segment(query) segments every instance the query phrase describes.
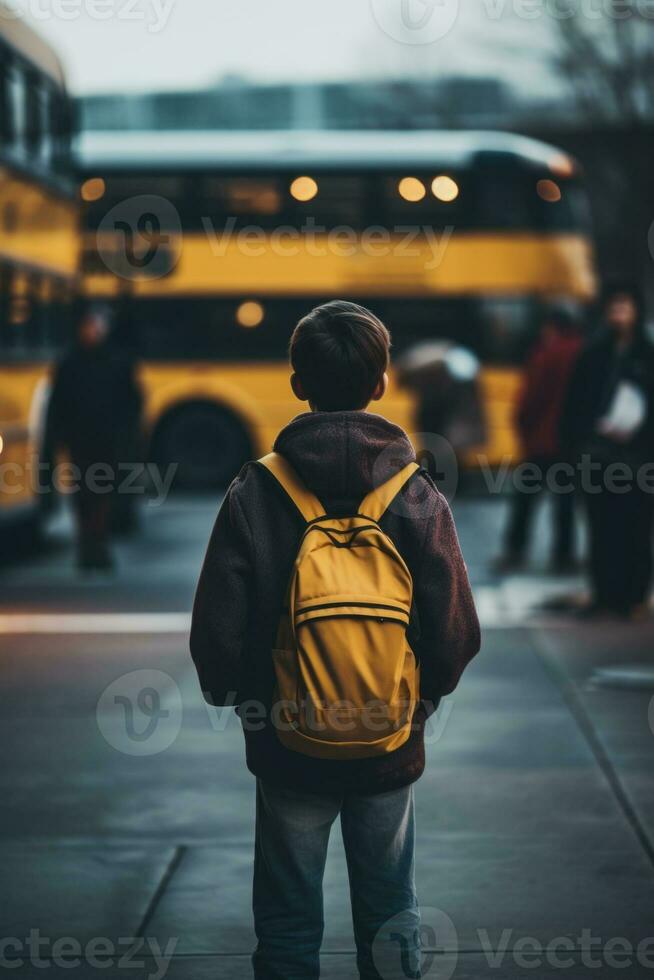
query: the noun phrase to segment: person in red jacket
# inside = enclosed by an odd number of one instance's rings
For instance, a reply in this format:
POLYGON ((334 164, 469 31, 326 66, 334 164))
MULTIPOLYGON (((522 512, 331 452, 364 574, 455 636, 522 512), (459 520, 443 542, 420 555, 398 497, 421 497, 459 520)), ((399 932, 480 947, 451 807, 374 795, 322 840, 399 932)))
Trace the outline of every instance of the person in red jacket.
POLYGON ((554 479, 553 465, 562 462, 564 456, 559 437, 560 422, 570 378, 582 346, 582 334, 576 321, 566 310, 550 310, 543 316, 539 338, 527 363, 522 390, 516 408, 515 423, 520 438, 524 461, 534 465, 542 476, 538 484, 530 481, 528 489, 515 489, 505 541, 505 552, 499 563, 501 569, 507 570, 523 565, 526 555, 534 506, 542 491, 548 487, 553 490, 555 524, 552 563, 556 570, 565 571, 574 565, 574 492, 569 479, 554 479))

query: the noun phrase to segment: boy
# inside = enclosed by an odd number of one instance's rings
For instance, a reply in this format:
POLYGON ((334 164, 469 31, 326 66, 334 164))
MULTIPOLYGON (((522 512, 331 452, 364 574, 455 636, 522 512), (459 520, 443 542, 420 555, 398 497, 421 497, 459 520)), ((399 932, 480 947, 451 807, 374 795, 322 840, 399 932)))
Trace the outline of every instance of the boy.
MULTIPOLYGON (((195 600, 190 646, 204 695, 211 704, 239 704, 245 735, 248 767, 258 779, 253 906, 258 945, 253 958, 255 977, 301 980, 319 978, 319 952, 323 928, 322 883, 330 827, 340 813, 349 873, 359 976, 379 977, 372 945, 382 925, 401 916, 403 944, 416 963, 419 916, 414 885, 414 830, 412 785, 424 769, 424 721, 441 697, 454 689, 465 666, 479 650, 480 632, 468 579, 448 505, 424 470, 417 470, 378 522, 411 572, 414 604, 408 635, 420 669, 420 696, 407 741, 385 754, 353 759, 315 758, 283 745, 271 715, 275 684, 272 651, 290 577, 307 522, 265 466, 249 462, 229 488, 210 541, 195 600), (265 721, 248 725, 247 716, 253 704, 265 705, 265 721)), ((311 411, 296 417, 278 436, 274 447, 330 515, 356 515, 364 496, 415 460, 414 450, 403 430, 365 409, 385 394, 391 336, 374 314, 353 302, 335 301, 314 309, 297 324, 290 343, 291 385, 298 400, 308 401, 311 411)))

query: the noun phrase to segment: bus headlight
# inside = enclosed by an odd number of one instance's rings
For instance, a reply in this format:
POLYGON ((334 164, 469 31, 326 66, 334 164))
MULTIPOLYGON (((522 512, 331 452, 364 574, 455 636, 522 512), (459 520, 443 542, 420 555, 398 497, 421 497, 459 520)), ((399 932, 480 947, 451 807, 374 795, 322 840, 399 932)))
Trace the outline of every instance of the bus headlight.
POLYGON ((448 175, 438 175, 432 182, 431 188, 434 196, 442 202, 449 203, 455 200, 459 195, 459 187, 456 181, 448 175))
POLYGON ((264 316, 264 308, 259 302, 253 301, 245 301, 238 306, 236 313, 236 319, 239 326, 248 329, 257 327, 263 322, 264 316))

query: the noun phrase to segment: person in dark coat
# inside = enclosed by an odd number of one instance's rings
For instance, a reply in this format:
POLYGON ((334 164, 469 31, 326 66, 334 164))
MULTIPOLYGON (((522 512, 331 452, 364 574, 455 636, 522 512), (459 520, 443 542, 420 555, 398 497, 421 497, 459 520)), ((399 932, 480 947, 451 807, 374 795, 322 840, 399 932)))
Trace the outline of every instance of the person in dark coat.
POLYGON ((110 321, 108 310, 91 306, 80 318, 76 346, 60 362, 55 371, 49 408, 49 442, 66 450, 75 469, 73 497, 77 524, 79 566, 84 569, 110 569, 112 564, 109 542, 112 506, 120 478, 120 452, 139 423, 141 396, 134 374, 133 364, 108 344, 110 321))
MULTIPOLYGON (((559 431, 562 410, 571 374, 582 347, 582 336, 577 323, 570 313, 562 309, 548 311, 543 318, 539 338, 527 363, 521 393, 516 407, 515 424, 520 438, 524 461, 533 465, 542 476, 538 490, 530 488, 528 492, 516 489, 512 502, 503 555, 498 564, 501 571, 522 566, 526 556, 535 504, 548 484, 548 476, 556 472, 551 468, 564 460, 559 431)), ((552 480, 554 525, 552 564, 554 571, 565 571, 574 566, 574 485, 568 480, 563 482, 552 480)))
MULTIPOLYGON (((248 462, 229 489, 216 520, 197 589, 191 633, 191 650, 205 698, 215 705, 237 704, 245 734, 247 766, 258 778, 253 904, 258 945, 253 960, 255 978, 318 977, 322 927, 322 880, 331 825, 340 814, 351 884, 353 916, 360 976, 379 976, 373 962, 373 941, 385 923, 393 923, 412 953, 416 953, 419 919, 414 883, 414 829, 412 784, 424 772, 424 721, 441 697, 454 690, 465 667, 479 649, 481 632, 449 505, 424 470, 416 470, 396 503, 384 513, 379 525, 392 540, 412 574, 416 615, 411 644, 421 666, 421 704, 406 743, 382 756, 336 760, 306 756, 285 747, 276 735, 273 712, 275 679, 272 650, 293 564, 306 525, 294 504, 262 465, 248 462)), ((299 323, 291 341, 294 393, 313 408, 284 427, 274 445, 330 514, 355 514, 364 496, 415 459, 415 451, 403 430, 365 408, 385 394, 390 340, 387 329, 372 313, 355 304, 335 301, 313 311, 299 323)))
POLYGON ((639 291, 631 285, 616 285, 607 290, 603 303, 604 323, 598 336, 581 355, 571 380, 561 424, 562 439, 576 455, 581 473, 581 486, 587 509, 590 539, 590 571, 592 599, 585 613, 611 612, 635 618, 643 614, 648 600, 652 574, 652 525, 654 513, 654 489, 651 471, 654 458, 654 347, 646 336, 643 306, 639 291))

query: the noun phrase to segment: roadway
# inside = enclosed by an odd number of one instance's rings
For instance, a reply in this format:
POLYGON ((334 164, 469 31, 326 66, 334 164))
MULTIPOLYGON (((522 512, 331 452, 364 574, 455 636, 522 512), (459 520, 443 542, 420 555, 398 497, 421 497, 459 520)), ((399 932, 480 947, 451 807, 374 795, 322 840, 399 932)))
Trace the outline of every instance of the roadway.
MULTIPOLYGON (((146 508, 141 535, 118 548, 119 570, 115 576, 81 580, 73 568, 67 520, 58 521, 44 549, 5 560, 0 567, 0 826, 1 832, 0 963, 19 977, 169 977, 173 980, 215 980, 250 977, 248 956, 253 944, 250 908, 254 783, 244 764, 242 737, 236 719, 204 707, 187 650, 187 624, 194 586, 217 504, 210 499, 175 497, 159 508, 146 508)), ((418 831, 417 878, 425 919, 447 950, 430 959, 426 976, 472 978, 654 976, 654 704, 653 623, 581 622, 538 610, 543 599, 579 584, 546 576, 540 542, 534 572, 499 581, 488 569, 503 514, 502 501, 462 500, 454 508, 484 627, 483 650, 432 724, 427 772, 416 788, 418 831)), ((345 867, 336 831, 326 877, 326 928, 322 975, 343 980, 355 977, 345 867)))

